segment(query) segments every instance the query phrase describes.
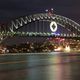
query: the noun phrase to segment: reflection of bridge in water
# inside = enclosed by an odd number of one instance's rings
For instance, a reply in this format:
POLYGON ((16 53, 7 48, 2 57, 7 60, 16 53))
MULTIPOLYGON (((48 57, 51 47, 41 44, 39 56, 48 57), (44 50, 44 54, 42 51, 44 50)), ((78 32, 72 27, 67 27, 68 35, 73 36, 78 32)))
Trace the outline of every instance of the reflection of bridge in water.
POLYGON ((38 36, 47 37, 45 36, 50 37, 64 37, 68 38, 69 37, 71 38, 76 37, 80 37, 80 25, 72 20, 68 18, 58 15, 54 14, 50 12, 48 13, 43 13, 35 14, 27 16, 21 17, 11 21, 7 26, 1 26, 0 29, 1 27, 0 31, 1 41, 3 41, 5 39, 7 38, 5 37, 17 35, 20 36, 32 36, 30 37, 34 36, 38 36), (52 24, 51 26, 51 22, 55 22, 52 24), (53 31, 54 30, 56 31, 53 31))

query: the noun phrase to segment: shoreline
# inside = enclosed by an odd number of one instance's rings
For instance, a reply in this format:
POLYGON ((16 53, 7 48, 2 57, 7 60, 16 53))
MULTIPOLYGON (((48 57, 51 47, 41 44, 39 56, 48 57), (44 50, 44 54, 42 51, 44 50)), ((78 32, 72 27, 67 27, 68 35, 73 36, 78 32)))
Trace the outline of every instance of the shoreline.
POLYGON ((56 55, 69 56, 73 56, 80 55, 80 52, 41 52, 39 53, 8 53, 0 54, 0 56, 11 56, 9 55, 13 56, 26 55, 56 55))

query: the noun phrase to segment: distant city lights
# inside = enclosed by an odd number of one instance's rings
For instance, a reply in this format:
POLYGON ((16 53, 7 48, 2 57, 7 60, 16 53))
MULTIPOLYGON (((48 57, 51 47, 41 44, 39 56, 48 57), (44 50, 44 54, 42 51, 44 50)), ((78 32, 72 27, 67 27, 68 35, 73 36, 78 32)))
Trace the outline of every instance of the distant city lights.
POLYGON ((70 52, 71 48, 70 50, 70 46, 66 46, 64 50, 66 51, 64 52, 70 52))
POLYGON ((62 47, 58 47, 57 49, 54 49, 54 51, 62 51, 62 47))

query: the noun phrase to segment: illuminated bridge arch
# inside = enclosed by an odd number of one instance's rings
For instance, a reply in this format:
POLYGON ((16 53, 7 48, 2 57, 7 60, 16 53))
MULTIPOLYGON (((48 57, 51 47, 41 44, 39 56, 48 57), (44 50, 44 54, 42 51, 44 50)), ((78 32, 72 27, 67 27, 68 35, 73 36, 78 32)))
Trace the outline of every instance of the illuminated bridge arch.
MULTIPOLYGON (((33 23, 31 22, 42 21, 49 21, 50 22, 55 21, 57 24, 71 32, 71 34, 65 34, 67 35, 61 34, 58 36, 63 37, 80 37, 80 25, 74 21, 70 19, 60 15, 58 15, 51 13, 52 14, 46 13, 41 13, 37 14, 33 14, 28 16, 21 17, 14 20, 10 21, 6 27, 6 29, 4 26, 5 29, 2 28, 2 31, 0 27, 0 41, 1 42, 7 38, 9 36, 13 36, 14 34, 18 34, 23 36, 25 32, 20 32, 22 33, 18 32, 18 29, 22 28, 24 26, 33 23)), ((35 35, 43 36, 54 36, 51 32, 47 33, 43 32, 44 33, 39 33, 41 32, 37 33, 35 32, 34 34, 33 32, 31 33, 27 32, 27 36, 37 36, 35 35)))
POLYGON ((23 17, 21 17, 10 22, 8 26, 9 27, 9 31, 14 32, 16 32, 14 31, 24 26, 24 25, 28 25, 27 24, 32 22, 35 21, 39 20, 50 21, 55 21, 55 22, 63 27, 68 30, 72 32, 75 37, 75 35, 79 36, 80 34, 80 25, 72 20, 70 19, 59 15, 46 13, 38 13, 40 14, 35 14, 23 17))

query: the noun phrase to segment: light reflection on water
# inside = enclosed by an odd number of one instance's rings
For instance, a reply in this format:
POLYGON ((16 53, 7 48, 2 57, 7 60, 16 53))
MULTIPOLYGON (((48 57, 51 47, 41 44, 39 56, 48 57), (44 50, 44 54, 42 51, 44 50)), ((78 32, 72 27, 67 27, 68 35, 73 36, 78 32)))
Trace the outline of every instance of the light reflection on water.
MULTIPOLYGON (((7 65, 10 70, 6 70, 2 69, 4 70, 0 71, 0 80, 80 80, 80 65, 79 60, 80 62, 80 56, 70 56, 54 55, 33 55, 29 56, 25 55, 27 56, 17 56, 16 58, 12 58, 13 59, 23 60, 21 61, 26 60, 26 62, 14 64, 8 64, 4 65, 0 64, 0 69, 1 68, 2 68, 1 66, 6 66, 6 69, 7 69, 7 65), (16 68, 17 66, 17 70, 16 68), (15 67, 12 67, 13 66, 15 67), (11 68, 13 69, 10 69, 11 68)), ((10 55, 10 60, 11 58, 11 57, 10 55)))

